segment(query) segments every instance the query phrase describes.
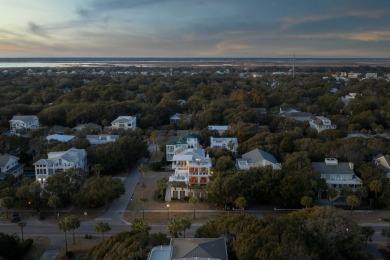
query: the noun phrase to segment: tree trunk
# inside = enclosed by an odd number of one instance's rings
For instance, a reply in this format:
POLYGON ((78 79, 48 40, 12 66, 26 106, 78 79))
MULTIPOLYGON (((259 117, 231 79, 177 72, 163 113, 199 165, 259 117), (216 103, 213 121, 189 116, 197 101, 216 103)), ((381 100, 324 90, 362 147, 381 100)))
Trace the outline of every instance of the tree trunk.
POLYGON ((65 242, 66 254, 68 251, 67 240, 67 236, 66 231, 64 232, 65 236, 65 242))

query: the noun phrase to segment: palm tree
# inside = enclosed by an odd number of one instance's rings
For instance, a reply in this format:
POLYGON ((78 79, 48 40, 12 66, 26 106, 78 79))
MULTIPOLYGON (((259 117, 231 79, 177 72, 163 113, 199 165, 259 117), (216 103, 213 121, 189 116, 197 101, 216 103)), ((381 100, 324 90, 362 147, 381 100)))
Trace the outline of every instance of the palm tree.
POLYGON ((227 143, 227 146, 232 153, 233 151, 233 149, 235 145, 233 141, 232 140, 228 140, 230 141, 227 143))
POLYGON ((144 176, 145 174, 148 170, 148 166, 144 164, 140 164, 138 168, 138 171, 141 172, 142 176, 142 180, 143 188, 145 184, 144 185, 144 180, 145 176, 144 176))
POLYGON ((194 208, 193 209, 193 219, 195 220, 196 209, 196 205, 198 202, 199 201, 197 197, 193 196, 189 199, 189 202, 193 204, 194 208))
POLYGON ((390 227, 386 227, 388 228, 383 229, 381 233, 383 237, 384 236, 387 237, 387 248, 389 248, 390 232, 390 227))
POLYGON ((167 177, 163 177, 163 178, 156 181, 156 184, 157 190, 161 192, 161 196, 164 196, 164 191, 167 187, 168 179, 167 177))
POLYGON ((95 225, 94 230, 97 233, 102 233, 102 240, 104 240, 104 233, 105 233, 111 230, 111 228, 107 222, 99 221, 101 222, 99 222, 95 225))
POLYGON ((67 218, 63 219, 65 220, 60 220, 58 223, 58 228, 59 230, 64 232, 65 240, 65 244, 66 252, 68 252, 67 241, 67 231, 71 230, 69 228, 69 226, 67 220, 67 218))
POLYGON ((352 195, 348 195, 350 196, 347 196, 346 200, 347 206, 348 204, 351 208, 351 215, 352 213, 353 208, 359 204, 359 200, 356 196, 352 195))
POLYGON ((375 192, 375 198, 377 198, 377 193, 381 192, 382 188, 382 184, 380 180, 374 180, 369 183, 369 189, 374 192, 375 192))
POLYGON ((239 197, 234 201, 235 206, 240 209, 243 210, 245 209, 243 208, 245 208, 247 204, 247 199, 246 201, 245 197, 241 197, 243 196, 239 197))
POLYGON ((55 214, 56 216, 56 207, 59 206, 59 205, 61 201, 59 197, 55 194, 54 194, 50 196, 47 203, 48 206, 53 208, 55 214))
POLYGON ((374 231, 373 227, 369 226, 363 226, 362 229, 362 233, 365 239, 365 255, 367 251, 367 247, 368 241, 372 241, 372 237, 375 233, 375 229, 374 231))
POLYGON ((150 231, 151 227, 141 220, 140 220, 136 218, 136 219, 133 220, 132 225, 132 231, 133 231, 141 233, 148 233, 150 231))
POLYGON ((78 217, 74 215, 72 215, 68 217, 67 218, 69 230, 72 230, 73 234, 73 245, 75 245, 75 239, 74 230, 80 227, 80 221, 78 217))
POLYGON ((183 230, 183 236, 185 239, 185 231, 191 227, 191 221, 187 218, 182 218, 180 219, 179 220, 179 225, 182 232, 183 230))
POLYGON ((22 242, 23 240, 24 242, 24 233, 23 232, 24 228, 27 224, 24 222, 18 222, 17 224, 21 229, 22 242))
POLYGON ((305 207, 305 208, 309 208, 312 202, 312 198, 308 196, 305 196, 301 198, 301 205, 305 207))
POLYGON ((143 197, 138 200, 142 203, 143 216, 143 220, 144 219, 145 207, 145 203, 148 202, 148 198, 143 197))
POLYGON ((168 226, 168 233, 174 238, 178 238, 179 235, 181 230, 181 226, 180 221, 179 221, 175 219, 171 219, 168 226))
POLYGON ((174 188, 175 192, 179 186, 180 188, 180 182, 176 181, 172 181, 174 182, 171 182, 171 186, 174 188))

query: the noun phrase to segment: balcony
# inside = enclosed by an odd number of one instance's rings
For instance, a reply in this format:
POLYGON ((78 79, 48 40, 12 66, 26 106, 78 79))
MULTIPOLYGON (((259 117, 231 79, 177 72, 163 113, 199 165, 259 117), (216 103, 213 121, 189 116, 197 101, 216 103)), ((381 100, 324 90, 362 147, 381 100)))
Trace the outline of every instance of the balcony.
POLYGON ((172 174, 169 178, 169 182, 183 182, 188 183, 189 179, 188 176, 181 175, 177 174, 172 174))

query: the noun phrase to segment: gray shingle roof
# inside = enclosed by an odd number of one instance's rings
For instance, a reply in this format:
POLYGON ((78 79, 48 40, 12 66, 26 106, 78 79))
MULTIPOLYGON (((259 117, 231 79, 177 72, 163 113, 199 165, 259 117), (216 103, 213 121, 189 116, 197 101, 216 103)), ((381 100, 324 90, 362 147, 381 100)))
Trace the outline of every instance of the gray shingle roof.
POLYGON ((4 167, 8 162, 12 156, 13 155, 3 154, 5 155, 0 155, 0 167, 4 167))
POLYGON ((242 158, 248 161, 248 162, 255 163, 264 160, 268 161, 274 164, 277 164, 278 162, 274 156, 273 155, 266 152, 257 148, 242 155, 242 158))
POLYGON ((224 238, 175 238, 171 239, 172 251, 171 259, 186 259, 198 257, 201 258, 207 258, 224 260, 228 260, 226 245, 224 238))
POLYGON ((313 162, 312 164, 317 171, 321 174, 354 174, 354 173, 353 169, 350 168, 349 163, 343 162, 339 162, 338 164, 334 165, 328 165, 324 162, 313 162))

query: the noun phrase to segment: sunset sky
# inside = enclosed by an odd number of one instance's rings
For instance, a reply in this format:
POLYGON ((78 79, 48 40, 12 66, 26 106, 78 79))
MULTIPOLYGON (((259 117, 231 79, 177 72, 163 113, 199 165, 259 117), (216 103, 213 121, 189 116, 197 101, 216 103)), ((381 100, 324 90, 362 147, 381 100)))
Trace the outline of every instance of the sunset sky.
POLYGON ((0 6, 0 57, 288 57, 295 53, 297 57, 367 57, 390 58, 390 0, 384 0, 235 0, 69 0, 3 0, 0 6))

